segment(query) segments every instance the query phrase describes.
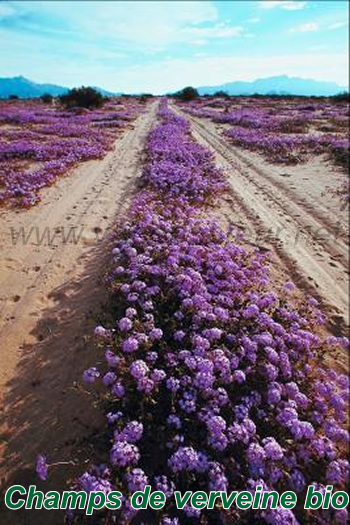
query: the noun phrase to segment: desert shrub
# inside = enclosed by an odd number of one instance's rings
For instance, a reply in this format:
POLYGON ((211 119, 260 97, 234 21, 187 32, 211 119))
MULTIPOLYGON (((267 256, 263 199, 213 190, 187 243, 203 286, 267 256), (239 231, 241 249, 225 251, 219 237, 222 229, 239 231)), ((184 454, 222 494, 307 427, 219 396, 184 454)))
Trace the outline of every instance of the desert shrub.
POLYGON ((332 159, 333 159, 335 163, 345 169, 346 172, 349 172, 349 148, 341 145, 339 145, 334 144, 330 146, 330 155, 332 159))
POLYGON ((10 94, 8 98, 10 99, 8 100, 18 100, 19 98, 18 96, 14 94, 10 94))
POLYGON ((350 97, 349 92, 344 91, 344 92, 339 93, 331 97, 334 101, 341 102, 348 102, 350 101, 350 97))
POLYGON ((220 90, 214 93, 214 97, 225 98, 229 98, 229 94, 226 91, 220 90))
POLYGON ((76 107, 89 108, 87 109, 100 107, 104 104, 105 100, 102 94, 95 89, 90 87, 84 87, 70 89, 68 93, 60 96, 59 98, 61 102, 64 106, 68 108, 76 107))
POLYGON ((42 102, 46 104, 51 104, 53 100, 53 96, 50 94, 46 93, 44 94, 40 97, 42 102))
POLYGON ((153 99, 153 95, 148 93, 144 93, 146 94, 142 94, 139 98, 139 102, 143 104, 146 104, 152 97, 153 99))
POLYGON ((188 86, 183 89, 175 94, 176 98, 183 102, 188 102, 193 100, 199 97, 199 93, 198 93, 197 89, 194 88, 190 86, 188 86))

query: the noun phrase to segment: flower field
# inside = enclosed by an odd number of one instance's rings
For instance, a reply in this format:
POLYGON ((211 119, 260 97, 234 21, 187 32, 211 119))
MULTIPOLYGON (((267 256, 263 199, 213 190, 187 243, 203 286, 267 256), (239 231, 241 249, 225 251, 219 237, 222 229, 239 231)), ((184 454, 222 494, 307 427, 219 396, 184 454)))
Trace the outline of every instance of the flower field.
POLYGON ((103 157, 112 146, 120 130, 129 124, 139 113, 142 106, 133 99, 123 99, 122 103, 110 101, 101 109, 91 111, 87 110, 67 111, 35 101, 22 101, 0 102, 0 205, 8 204, 12 206, 29 207, 41 200, 40 191, 43 187, 51 185, 57 178, 79 162, 103 157))
POLYGON ((214 99, 209 101, 202 98, 192 102, 187 110, 191 115, 208 118, 218 123, 227 125, 224 134, 233 144, 254 151, 260 152, 272 162, 291 164, 305 161, 313 154, 328 154, 336 163, 348 167, 349 139, 348 133, 349 125, 349 105, 345 102, 303 100, 293 99, 277 100, 269 97, 259 98, 240 97, 237 102, 232 102, 225 99, 214 99))
POLYGON ((350 521, 350 271, 350 100, 348 72, 349 3, 342 0, 302 0, 96 1, 0 1, 0 37, 4 51, 0 70, 0 525, 347 525, 350 521))
MULTIPOLYGON (((160 107, 157 124, 148 136, 146 147, 147 158, 141 179, 142 187, 133 199, 129 212, 116 229, 111 264, 106 280, 110 296, 111 321, 94 329, 98 344, 97 364, 84 372, 84 381, 103 388, 102 402, 106 415, 106 429, 100 428, 104 443, 100 464, 91 467, 76 480, 75 486, 88 492, 119 490, 126 496, 122 510, 110 515, 105 511, 94 515, 94 523, 224 524, 229 523, 308 524, 347 523, 347 512, 334 510, 306 511, 301 504, 293 510, 225 511, 218 505, 209 511, 198 511, 187 505, 183 512, 176 509, 171 496, 175 490, 213 491, 254 490, 257 485, 280 492, 293 489, 301 500, 310 483, 323 493, 330 483, 338 490, 344 489, 349 472, 345 452, 349 436, 345 429, 348 394, 348 378, 327 368, 320 356, 348 344, 344 338, 318 336, 318 326, 324 324, 324 317, 313 298, 296 299, 293 284, 288 281, 281 290, 274 289, 269 278, 268 262, 264 255, 232 242, 211 214, 228 187, 224 175, 216 166, 211 153, 193 140, 187 120, 172 113, 164 100, 160 107), (170 497, 162 512, 136 511, 129 506, 127 496, 148 484, 170 497)), ((191 111, 215 118, 214 111, 193 106, 191 111)), ((263 113, 253 114, 262 127, 256 126, 257 134, 265 130, 263 113)), ((46 461, 41 457, 38 466, 39 476, 46 478, 46 461)), ((269 126, 269 133, 283 124, 277 115, 269 126)), ((81 523, 85 518, 69 513, 69 522, 81 523)), ((216 115, 234 119, 234 114, 215 111, 216 115)), ((238 128, 249 133, 254 129, 251 123, 238 128)))

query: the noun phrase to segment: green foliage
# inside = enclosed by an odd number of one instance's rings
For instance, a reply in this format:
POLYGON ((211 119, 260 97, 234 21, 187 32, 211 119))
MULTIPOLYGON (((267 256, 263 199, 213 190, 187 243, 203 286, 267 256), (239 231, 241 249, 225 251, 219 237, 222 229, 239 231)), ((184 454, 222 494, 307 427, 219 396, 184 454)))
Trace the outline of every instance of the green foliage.
POLYGON ((225 98, 229 98, 229 94, 226 92, 222 90, 220 90, 214 93, 214 97, 225 98))
POLYGON ((153 95, 149 93, 145 93, 141 95, 140 95, 139 99, 140 103, 144 104, 148 102, 152 97, 153 99, 153 95))
POLYGON ((188 102, 193 100, 199 97, 199 93, 198 93, 197 89, 194 88, 190 86, 188 86, 183 89, 175 94, 175 97, 179 99, 180 101, 184 102, 188 102))
POLYGON ((349 173, 349 148, 347 148, 339 146, 331 146, 330 149, 330 155, 333 159, 335 163, 343 168, 346 172, 347 173, 349 173))
POLYGON ((350 96, 349 92, 344 91, 337 94, 332 97, 331 97, 334 101, 341 102, 349 102, 350 100, 350 96))
POLYGON ((41 100, 41 101, 46 104, 51 104, 53 100, 53 96, 50 94, 46 93, 40 96, 41 100))
POLYGON ((74 88, 66 94, 60 96, 59 98, 62 104, 67 108, 79 107, 88 109, 101 107, 105 103, 105 98, 96 89, 89 87, 83 87, 78 88, 74 88))

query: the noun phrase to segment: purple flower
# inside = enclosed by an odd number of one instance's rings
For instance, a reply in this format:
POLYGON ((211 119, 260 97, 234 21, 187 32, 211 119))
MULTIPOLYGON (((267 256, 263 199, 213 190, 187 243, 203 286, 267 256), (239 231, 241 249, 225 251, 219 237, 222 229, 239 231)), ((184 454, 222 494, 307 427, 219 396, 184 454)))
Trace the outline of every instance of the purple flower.
POLYGON ((48 474, 48 466, 46 460, 46 456, 45 456, 41 454, 37 456, 36 467, 36 472, 38 476, 42 481, 46 481, 48 474))
POLYGON ((100 372, 98 371, 96 367, 90 367, 89 369, 85 370, 83 374, 83 378, 85 382, 90 384, 94 383, 96 379, 100 376, 100 372))
POLYGON ((245 373, 241 370, 235 370, 233 373, 233 377, 234 381, 235 381, 239 384, 241 384, 245 382, 246 381, 246 377, 245 373))
POLYGON ((226 430, 226 421, 220 416, 211 416, 210 418, 209 416, 207 423, 207 427, 210 433, 214 436, 218 436, 226 430))
POLYGON ((139 347, 139 343, 137 339, 134 337, 130 337, 124 341, 122 345, 122 348, 123 352, 127 353, 131 353, 136 351, 139 347))
POLYGON ((111 424, 119 420, 123 415, 123 413, 119 411, 119 412, 114 413, 112 412, 107 413, 106 416, 108 423, 111 424))
POLYGON ((111 452, 111 463, 118 467, 124 467, 128 465, 136 464, 139 460, 140 456, 139 449, 135 445, 128 443, 124 441, 118 441, 114 443, 111 452))
POLYGON ((153 328, 149 334, 149 336, 152 341, 156 341, 160 340, 163 336, 163 332, 162 330, 158 328, 153 328))
POLYGON ((166 498, 171 498, 173 495, 175 488, 175 484, 171 481, 169 481, 167 477, 163 475, 155 477, 155 480, 156 490, 159 491, 163 492, 165 494, 166 498))
POLYGON ((297 469, 294 469, 291 474, 290 477, 290 485, 292 490, 297 492, 301 492, 304 488, 306 484, 305 478, 301 471, 297 469))
POLYGON ((130 472, 126 474, 125 478, 130 492, 133 493, 137 491, 143 491, 148 483, 149 485, 148 479, 143 470, 139 468, 135 468, 130 471, 130 472))
POLYGON ((142 360, 136 360, 131 364, 130 368, 130 372, 132 376, 136 379, 140 379, 146 377, 149 372, 149 369, 146 363, 142 360))
POLYGON ((132 326, 132 322, 129 317, 125 317, 118 321, 118 323, 119 329, 124 332, 131 330, 132 326))
POLYGON ((180 381, 177 379, 173 377, 169 377, 166 382, 167 388, 173 392, 175 393, 175 392, 179 390, 180 386, 180 381))
POLYGON ((152 352, 147 352, 146 357, 146 361, 150 363, 153 363, 157 361, 158 357, 158 353, 154 351, 150 351, 152 352))
POLYGON ((196 472, 204 472, 208 467, 208 461, 206 456, 204 453, 196 451, 193 447, 180 447, 171 457, 168 462, 170 467, 175 473, 185 470, 196 472))
POLYGON ((260 311, 257 305, 253 304, 248 306, 243 310, 243 317, 247 319, 253 318, 258 316, 260 311))
POLYGON ((269 384, 268 388, 268 392, 267 399, 269 404, 277 404, 281 400, 282 388, 279 383, 274 382, 269 384))
POLYGON ((266 453, 264 449, 259 444, 255 443, 251 443, 248 448, 247 453, 247 459, 249 463, 253 466, 258 466, 262 465, 265 460, 266 456, 266 453))
POLYGON ((174 414, 170 414, 167 419, 167 423, 170 425, 172 425, 178 429, 182 428, 181 427, 181 422, 180 418, 176 415, 174 414))
POLYGON ((344 483, 348 477, 349 473, 349 462, 346 460, 335 460, 330 463, 327 469, 326 476, 327 482, 331 484, 340 485, 344 483))
POLYGON ((93 467, 92 472, 86 472, 78 478, 77 483, 79 489, 84 491, 89 495, 93 491, 100 491, 107 495, 107 494, 113 490, 113 488, 110 482, 106 477, 109 475, 109 471, 103 465, 93 467))
POLYGON ((109 367, 113 368, 117 366, 120 361, 120 358, 115 355, 111 350, 107 349, 105 353, 105 357, 109 367))
POLYGON ((181 342, 184 338, 186 334, 185 333, 183 330, 179 330, 174 333, 174 340, 177 341, 181 342))
POLYGON ((179 519, 175 517, 175 518, 164 517, 162 520, 162 525, 180 525, 180 523, 179 519))
POLYGON ((114 396, 119 399, 123 397, 125 394, 125 389, 121 382, 119 381, 118 381, 113 384, 111 391, 114 396))
POLYGON ((284 290, 288 292, 290 292, 294 291, 295 287, 294 283, 293 283, 289 281, 284 284, 284 290))
POLYGON ((153 380, 147 377, 142 377, 138 380, 137 384, 137 388, 138 390, 147 394, 153 393, 152 392, 155 386, 155 384, 153 380))
POLYGON ((105 385, 108 386, 112 385, 117 379, 117 377, 115 373, 113 372, 107 372, 103 377, 103 379, 102 380, 105 385))
POLYGON ((210 462, 209 467, 209 487, 211 491, 222 491, 227 492, 228 482, 223 465, 217 462, 210 462))
POLYGON ((164 370, 156 369, 154 369, 151 374, 150 376, 152 380, 156 383, 158 383, 162 381, 166 378, 166 374, 164 370))
POLYGON ((135 308, 129 307, 127 308, 125 313, 126 317, 130 319, 136 316, 137 314, 137 310, 135 308))
POLYGON ((108 334, 108 333, 104 327, 100 325, 98 326, 96 326, 94 330, 94 335, 97 337, 105 338, 108 334))
POLYGON ((118 439, 120 438, 131 443, 134 443, 140 440, 142 436, 143 432, 143 425, 141 422, 135 421, 130 421, 125 427, 121 433, 118 439))
POLYGON ((282 448, 276 440, 272 437, 268 437, 263 440, 264 450, 267 458, 272 460, 275 461, 280 460, 282 459, 284 454, 282 448))

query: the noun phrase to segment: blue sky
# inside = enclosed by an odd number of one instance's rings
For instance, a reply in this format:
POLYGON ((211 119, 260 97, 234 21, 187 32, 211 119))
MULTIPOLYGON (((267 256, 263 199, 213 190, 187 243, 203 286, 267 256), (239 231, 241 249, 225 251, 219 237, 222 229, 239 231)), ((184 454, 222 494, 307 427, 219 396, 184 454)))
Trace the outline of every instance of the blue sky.
POLYGON ((185 85, 214 85, 236 80, 248 80, 282 74, 335 81, 345 87, 348 76, 348 4, 346 0, 296 1, 283 0, 253 1, 179 1, 163 2, 159 0, 149 2, 55 1, 0 1, 0 46, 1 52, 0 77, 23 75, 39 82, 48 82, 71 86, 84 84, 97 85, 113 91, 135 92, 146 91, 157 93, 181 88, 185 85))

